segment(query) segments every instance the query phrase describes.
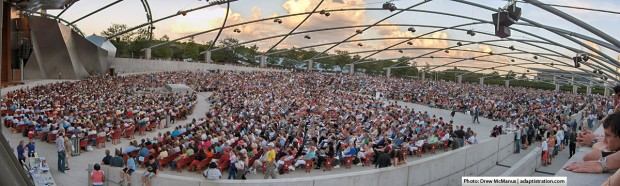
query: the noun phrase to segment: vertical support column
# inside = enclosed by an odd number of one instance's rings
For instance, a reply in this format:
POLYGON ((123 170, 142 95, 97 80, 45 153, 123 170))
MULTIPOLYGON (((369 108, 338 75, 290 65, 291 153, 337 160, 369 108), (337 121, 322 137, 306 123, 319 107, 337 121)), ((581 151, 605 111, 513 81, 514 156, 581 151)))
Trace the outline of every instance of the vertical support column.
POLYGON ((145 59, 149 59, 150 61, 151 57, 151 48, 146 48, 145 51, 145 59))
POLYGON ((391 77, 391 68, 386 68, 386 77, 389 78, 391 77))
POLYGON ((260 58, 259 66, 261 67, 265 67, 266 65, 266 57, 268 56, 261 55, 260 58))
POLYGON ((510 81, 508 80, 503 80, 505 81, 505 85, 506 87, 510 87, 510 81))
POLYGON ((573 93, 576 94, 578 93, 578 89, 579 87, 573 84, 573 93))
MULTIPOLYGON (((557 80, 557 75, 554 74, 553 77, 553 84, 557 85, 556 78, 557 80)), ((559 89, 558 88, 558 90, 559 90, 559 89)), ((557 90, 556 89, 556 91, 557 91, 557 90)))
POLYGON ((457 81, 460 85, 462 82, 463 75, 462 77, 462 75, 458 75, 457 77, 457 81))
POLYGON ((355 73, 355 68, 354 64, 349 64, 349 75, 354 75, 355 73))
POLYGON ((206 63, 212 63, 211 55, 211 51, 206 51, 202 54, 204 54, 205 62, 206 63))
POLYGON ((606 82, 605 81, 603 85, 604 91, 604 96, 607 97, 610 95, 610 89, 607 87, 608 83, 606 82))
POLYGON ((480 78, 480 86, 484 86, 484 78, 482 78, 484 77, 480 78))
POLYGON ((312 71, 313 65, 313 60, 308 60, 307 63, 307 69, 305 70, 309 71, 312 71))
POLYGON ((560 91, 560 85, 559 84, 555 84, 555 91, 558 92, 560 91))
POLYGON ((593 80, 592 82, 590 79, 589 84, 586 88, 586 95, 590 95, 592 94, 593 80))
POLYGON ((424 81, 425 80, 425 76, 426 72, 424 70, 422 73, 422 80, 424 81))

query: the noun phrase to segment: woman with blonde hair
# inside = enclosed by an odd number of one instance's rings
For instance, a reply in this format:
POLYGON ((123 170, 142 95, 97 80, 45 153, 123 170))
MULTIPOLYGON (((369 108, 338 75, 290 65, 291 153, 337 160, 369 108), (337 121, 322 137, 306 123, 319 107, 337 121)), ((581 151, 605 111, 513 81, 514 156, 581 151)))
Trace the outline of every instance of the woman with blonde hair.
POLYGON ((64 170, 70 170, 69 162, 70 162, 69 160, 72 155, 71 155, 73 151, 73 144, 71 140, 66 136, 65 135, 64 139, 66 160, 66 169, 64 170))

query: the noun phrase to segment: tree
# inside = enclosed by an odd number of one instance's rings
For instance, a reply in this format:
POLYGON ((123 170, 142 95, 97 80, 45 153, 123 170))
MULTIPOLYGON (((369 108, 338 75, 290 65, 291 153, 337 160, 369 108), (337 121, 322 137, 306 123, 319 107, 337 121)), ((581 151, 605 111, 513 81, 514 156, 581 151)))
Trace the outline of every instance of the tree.
POLYGON ((224 49, 222 49, 212 52, 212 60, 217 62, 230 63, 238 63, 239 59, 238 55, 236 50, 237 50, 239 41, 237 39, 230 37, 223 38, 225 39, 219 41, 220 45, 216 47, 224 49))
POLYGON ((506 74, 505 78, 508 79, 514 79, 516 77, 516 73, 512 70, 511 70, 506 74))

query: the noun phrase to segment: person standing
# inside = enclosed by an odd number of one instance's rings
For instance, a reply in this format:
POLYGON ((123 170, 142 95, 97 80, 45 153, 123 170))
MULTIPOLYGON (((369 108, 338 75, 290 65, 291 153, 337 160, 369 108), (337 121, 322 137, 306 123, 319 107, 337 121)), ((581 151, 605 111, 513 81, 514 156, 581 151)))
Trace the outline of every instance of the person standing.
POLYGON ((66 157, 65 162, 66 160, 66 169, 64 170, 70 170, 69 160, 72 152, 73 146, 73 144, 71 140, 69 140, 69 138, 65 136, 64 138, 65 148, 65 152, 66 157))
POLYGON ((274 143, 272 142, 268 144, 269 148, 269 149, 266 160, 266 171, 264 177, 264 179, 268 179, 270 176, 274 179, 276 179, 276 175, 274 171, 275 169, 275 162, 274 162, 276 155, 276 153, 274 149, 274 143))
POLYGON ((479 125, 480 124, 479 119, 479 111, 478 106, 474 106, 474 108, 472 112, 473 113, 472 117, 473 115, 473 122, 471 123, 476 123, 476 121, 479 125))
POLYGON ((517 126, 516 130, 515 131, 515 152, 513 153, 517 154, 515 153, 520 153, 520 147, 521 137, 521 133, 520 126, 517 126))
POLYGON ((25 160, 24 151, 25 153, 24 145, 24 141, 20 141, 18 146, 16 147, 19 163, 23 166, 24 166, 25 160))
POLYGON ((24 146, 28 149, 28 157, 35 157, 35 143, 34 138, 29 138, 30 142, 24 146))
POLYGON ((569 159, 575 154, 576 146, 576 139, 577 137, 576 132, 571 130, 571 132, 569 136, 569 159))
POLYGON ((64 134, 62 133, 58 133, 58 137, 59 136, 56 140, 56 147, 58 154, 58 171, 62 173, 65 173, 66 161, 66 155, 64 139, 64 138, 60 136, 64 136, 64 134))

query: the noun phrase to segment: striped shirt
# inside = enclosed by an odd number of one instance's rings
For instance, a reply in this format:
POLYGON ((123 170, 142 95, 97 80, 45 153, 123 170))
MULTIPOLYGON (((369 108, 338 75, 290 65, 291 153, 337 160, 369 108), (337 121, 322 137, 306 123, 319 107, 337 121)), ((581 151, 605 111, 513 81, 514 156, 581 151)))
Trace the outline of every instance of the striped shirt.
POLYGON ((65 150, 65 145, 63 137, 58 137, 56 140, 56 144, 57 152, 60 152, 65 150))

